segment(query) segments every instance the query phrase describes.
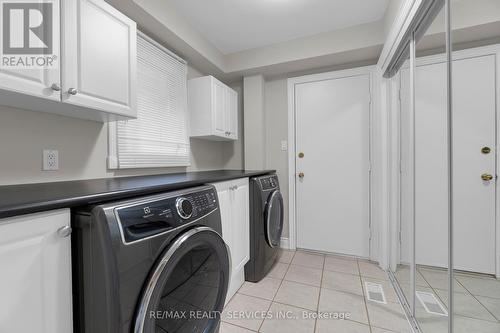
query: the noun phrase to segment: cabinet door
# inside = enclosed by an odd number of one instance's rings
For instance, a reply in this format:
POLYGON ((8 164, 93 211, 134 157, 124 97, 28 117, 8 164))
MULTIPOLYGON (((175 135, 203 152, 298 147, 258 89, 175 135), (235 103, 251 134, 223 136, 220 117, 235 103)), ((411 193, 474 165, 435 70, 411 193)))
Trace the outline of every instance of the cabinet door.
POLYGON ((238 96, 237 92, 230 88, 227 88, 227 108, 226 113, 227 111, 228 127, 229 137, 234 140, 238 140, 238 96))
MULTIPOLYGON (((61 92, 50 88, 54 85, 60 88, 60 61, 57 61, 56 66, 52 68, 28 69, 16 69, 0 68, 0 89, 26 94, 37 97, 60 101, 61 92)), ((52 19, 52 27, 54 30, 54 38, 52 46, 54 54, 59 55, 60 43, 60 22, 58 19, 52 19)), ((53 17, 57 18, 60 16, 59 5, 59 1, 53 2, 53 17)), ((3 15, 2 8, 0 10, 0 18, 3 15)), ((21 94, 18 98, 22 98, 21 94)))
POLYGON ((62 101, 68 103, 108 112, 132 117, 136 116, 136 52, 137 45, 136 24, 103 0, 66 0, 62 2, 63 8, 63 24, 62 43, 63 59, 62 74, 63 82, 62 101))
POLYGON ((212 86, 212 97, 213 127, 214 135, 225 137, 227 137, 227 128, 226 105, 226 86, 220 82, 212 78, 213 85, 212 86))
POLYGON ((70 215, 69 210, 56 211, 0 220, 0 265, 2 269, 0 276, 0 331, 9 332, 69 333, 73 331, 72 322, 71 248, 70 237, 62 237, 58 230, 70 225, 70 215))
POLYGON ((220 183, 213 184, 216 188, 219 201, 219 207, 221 216, 222 230, 222 236, 224 240, 231 250, 232 244, 232 215, 232 197, 230 188, 231 186, 231 182, 222 182, 220 183))
POLYGON ((232 203, 232 236, 234 244, 232 249, 233 272, 236 272, 242 269, 249 259, 250 251, 249 238, 250 240, 249 227, 249 185, 248 178, 235 180, 234 183, 232 193, 233 198, 232 203))

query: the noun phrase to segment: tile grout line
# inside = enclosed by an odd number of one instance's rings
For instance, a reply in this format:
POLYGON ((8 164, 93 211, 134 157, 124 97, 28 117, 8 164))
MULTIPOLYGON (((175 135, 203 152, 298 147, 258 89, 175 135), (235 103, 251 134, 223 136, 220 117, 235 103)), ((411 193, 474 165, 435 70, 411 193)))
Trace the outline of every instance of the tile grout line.
MULTIPOLYGON (((424 275, 424 274, 420 272, 420 271, 417 266, 416 269, 416 270, 428 285, 429 287, 427 288, 430 288, 441 303, 445 304, 446 310, 448 313, 449 316, 449 303, 447 307, 446 305, 446 301, 445 303, 443 299, 436 290, 440 288, 434 288, 429 281, 424 275)), ((417 292, 417 287, 420 287, 416 285, 415 288, 415 292, 417 292)), ((423 287, 426 288, 428 287, 423 287)))
MULTIPOLYGON (((475 295, 461 282, 457 279, 455 278, 456 283, 457 283, 463 287, 470 295, 472 297, 495 319, 496 319, 496 323, 498 323, 500 322, 499 318, 497 318, 483 303, 475 296, 481 296, 479 295, 475 295)), ((464 315, 457 314, 463 317, 472 319, 479 320, 487 322, 493 322, 487 320, 471 317, 464 315)), ((455 316, 456 313, 454 313, 455 316)))
POLYGON ((455 317, 459 317, 467 319, 471 319, 477 322, 482 322, 492 324, 499 324, 498 322, 490 321, 482 319, 475 318, 471 317, 461 314, 456 314, 455 312, 455 317))
MULTIPOLYGON (((469 316, 456 313, 452 315, 457 315, 462 317, 484 322, 493 323, 500 323, 500 319, 497 318, 476 296, 480 295, 474 295, 465 285, 455 278, 453 281, 463 287, 466 293, 456 292, 456 293, 470 296, 476 300, 480 305, 497 321, 491 321, 479 318, 469 316)), ((439 294, 437 290, 442 290, 446 291, 446 290, 438 288, 433 287, 432 285, 425 276, 425 275, 418 271, 422 277, 429 286, 429 287, 434 293, 441 302, 448 305, 446 308, 448 315, 450 315, 449 310, 449 306, 448 302, 444 302, 444 300, 439 294)))
POLYGON ((245 330, 252 331, 250 332, 258 333, 258 331, 255 331, 246 327, 241 326, 236 324, 224 321, 221 322, 224 322, 226 324, 240 328, 244 329, 245 330))
MULTIPOLYGON (((362 295, 347 291, 338 289, 320 287, 302 283, 288 280, 282 279, 284 283, 284 281, 297 284, 308 287, 312 287, 320 289, 320 292, 323 288, 325 290, 339 292, 345 294, 347 294, 353 296, 362 297, 365 295, 362 295)), ((261 300, 270 301, 284 305, 286 305, 306 310, 311 311, 315 311, 310 309, 305 308, 295 305, 285 303, 273 300, 259 296, 247 294, 242 292, 238 292, 238 294, 243 295, 249 297, 256 298, 261 300)), ((388 301, 388 303, 396 304, 400 304, 398 302, 394 302, 388 301)), ((278 280, 280 279, 273 278, 273 279, 278 280)), ((356 321, 354 320, 348 320, 351 321, 356 321)))
MULTIPOLYGON (((270 311, 270 309, 272 306, 275 298, 280 289, 282 284, 283 284, 284 278, 288 272, 294 257, 295 257, 296 252, 297 251, 293 252, 292 258, 291 258, 286 271, 285 274, 281 280, 280 284, 273 297, 267 310, 268 311, 270 311)), ((266 321, 266 317, 259 326, 257 332, 260 332, 265 321, 266 321)))
POLYGON ((361 285, 363 299, 363 303, 365 307, 366 314, 368 323, 368 328, 369 326, 370 333, 372 333, 372 326, 368 309, 365 292, 361 275, 361 271, 359 263, 359 260, 357 260, 357 264, 359 273, 359 277, 361 285))
MULTIPOLYGON (((500 321, 485 305, 481 303, 469 289, 462 283, 457 279, 455 277, 454 282, 457 283, 463 287, 466 292, 467 293, 457 293, 459 294, 468 295, 472 297, 477 300, 480 305, 498 321, 496 322, 500 322, 500 321)), ((429 285, 429 286, 438 298, 442 303, 448 303, 450 302, 444 302, 444 300, 439 294, 437 290, 444 290, 442 289, 433 287, 424 275, 419 271, 420 274, 423 278, 429 285)), ((492 321, 489 321, 477 318, 465 316, 466 315, 462 315, 463 317, 473 319, 490 322, 492 321)), ((447 312, 449 312, 449 304, 446 308, 447 312)), ((449 313, 447 314, 450 315, 449 313)))
MULTIPOLYGON (((274 295, 273 300, 271 300, 256 296, 252 295, 248 295, 240 292, 242 286, 236 291, 235 295, 236 297, 236 294, 244 295, 244 296, 256 298, 261 300, 270 301, 270 304, 266 311, 269 311, 272 304, 275 296, 274 295)), ((223 321, 226 323, 235 326, 249 330, 253 332, 259 333, 260 330, 265 320, 266 319, 264 319, 257 330, 258 331, 255 331, 245 327, 233 324, 233 323, 223 321)), ((291 261, 295 255, 295 251, 289 264, 285 263, 284 264, 288 264, 287 271, 285 272, 285 276, 291 264, 291 261)), ((284 276, 281 280, 280 285, 281 286, 284 276)), ((228 307, 232 300, 227 304, 228 307)), ((277 263, 283 263, 278 260, 277 263)), ((274 279, 278 280, 279 279, 273 278, 274 279)), ((263 278, 267 278, 267 275, 266 277, 263 278)))
MULTIPOLYGON (((319 306, 321 297, 323 282, 324 273, 325 269, 326 258, 327 257, 323 256, 323 263, 321 276, 319 290, 317 304, 316 309, 316 313, 319 314, 319 306)), ((313 333, 316 333, 318 322, 318 317, 315 319, 313 333)))
MULTIPOLYGON (((476 299, 477 302, 486 309, 486 311, 492 315, 496 320, 497 323, 500 323, 500 317, 496 318, 498 317, 490 311, 476 296, 480 296, 481 295, 477 295, 471 294, 474 299, 476 299)), ((484 297, 486 296, 481 296, 484 297)))

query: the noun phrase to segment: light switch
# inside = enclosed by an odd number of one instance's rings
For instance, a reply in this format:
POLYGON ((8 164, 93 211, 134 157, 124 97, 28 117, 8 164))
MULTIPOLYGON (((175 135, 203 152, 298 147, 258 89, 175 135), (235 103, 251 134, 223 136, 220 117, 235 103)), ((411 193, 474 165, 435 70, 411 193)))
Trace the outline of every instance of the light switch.
POLYGON ((286 140, 282 140, 281 143, 281 150, 283 151, 287 151, 288 147, 288 144, 286 140))

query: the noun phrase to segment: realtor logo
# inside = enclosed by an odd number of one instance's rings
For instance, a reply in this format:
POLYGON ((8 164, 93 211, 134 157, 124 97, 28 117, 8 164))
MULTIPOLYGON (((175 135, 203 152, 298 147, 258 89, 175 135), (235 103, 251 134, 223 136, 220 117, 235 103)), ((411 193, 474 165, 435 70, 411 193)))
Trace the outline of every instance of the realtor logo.
POLYGON ((31 1, 0 0, 2 24, 1 26, 2 32, 1 36, 2 40, 1 50, 2 52, 1 67, 18 68, 48 68, 55 67, 55 62, 58 56, 54 54, 54 22, 59 19, 54 15, 54 0, 40 1, 31 1))

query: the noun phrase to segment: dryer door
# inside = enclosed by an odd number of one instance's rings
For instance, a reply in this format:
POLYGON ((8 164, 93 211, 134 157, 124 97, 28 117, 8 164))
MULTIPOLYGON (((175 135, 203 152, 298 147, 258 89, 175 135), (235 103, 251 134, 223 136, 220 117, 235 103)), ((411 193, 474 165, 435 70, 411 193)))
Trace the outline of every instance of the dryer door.
POLYGON ((135 320, 134 333, 158 333, 162 332, 209 333, 215 332, 218 326, 228 287, 230 262, 228 250, 220 235, 212 229, 207 227, 198 227, 181 234, 175 241, 162 255, 152 271, 146 284, 140 301, 135 320))
POLYGON ((282 232, 283 228, 283 216, 284 212, 283 203, 283 199, 282 195, 278 189, 270 194, 265 211, 265 223, 266 240, 269 246, 273 248, 279 246, 282 232))

